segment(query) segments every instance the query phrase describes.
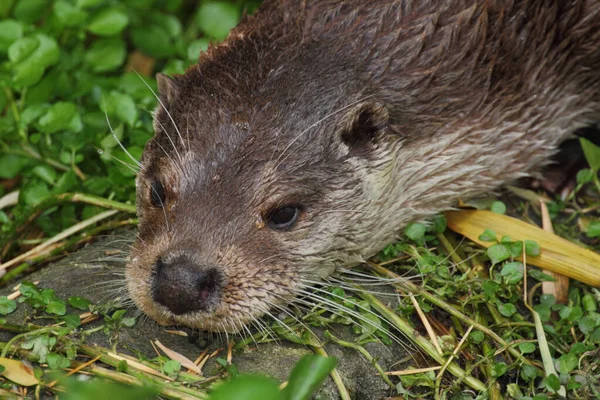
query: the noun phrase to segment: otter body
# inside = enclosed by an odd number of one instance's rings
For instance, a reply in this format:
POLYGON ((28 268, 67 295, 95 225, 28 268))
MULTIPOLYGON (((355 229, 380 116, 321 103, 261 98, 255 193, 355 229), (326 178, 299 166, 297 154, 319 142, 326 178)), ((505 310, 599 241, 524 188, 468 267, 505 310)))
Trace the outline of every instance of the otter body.
POLYGON ((245 18, 224 43, 210 48, 186 74, 172 78, 158 76, 160 101, 155 118, 156 136, 146 145, 137 182, 138 194, 139 232, 126 273, 129 292, 140 309, 161 324, 178 324, 211 331, 238 331, 262 315, 293 300, 298 292, 341 267, 359 264, 398 237, 407 223, 428 217, 455 204, 457 199, 475 196, 537 171, 573 131, 600 122, 600 0, 444 0, 384 0, 378 1, 282 0, 266 1, 254 17, 245 18))

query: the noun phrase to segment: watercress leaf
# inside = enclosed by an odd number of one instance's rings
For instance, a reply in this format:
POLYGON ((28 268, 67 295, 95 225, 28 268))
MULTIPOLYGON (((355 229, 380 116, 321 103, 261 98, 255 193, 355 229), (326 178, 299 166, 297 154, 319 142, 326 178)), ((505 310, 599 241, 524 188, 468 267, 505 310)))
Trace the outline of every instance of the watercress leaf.
POLYGON ((202 38, 194 41, 189 44, 187 51, 187 55, 189 60, 194 62, 198 61, 200 54, 208 49, 209 42, 206 38, 202 38))
POLYGON ((500 214, 505 214, 506 212, 506 206, 503 202, 499 201, 494 201, 489 209, 493 212, 500 214))
POLYGON ((286 387, 282 392, 282 398, 286 400, 294 400, 309 399, 312 394, 320 385, 333 369, 337 363, 336 359, 331 357, 324 357, 312 354, 304 356, 296 365, 292 371, 286 387))
POLYGON ((484 229, 486 230, 479 236, 479 240, 487 242, 495 242, 497 241, 497 237, 496 233, 492 230, 488 229, 484 229))
POLYGON ((511 254, 508 246, 504 244, 494 244, 487 249, 487 254, 494 265, 509 258, 511 254))
POLYGON ((210 396, 210 400, 229 400, 233 399, 256 400, 273 400, 292 399, 290 398, 283 398, 280 393, 278 381, 272 378, 261 376, 239 375, 238 376, 215 387, 210 396))
POLYGON ((600 171, 600 147, 595 145, 594 143, 584 138, 580 138, 580 143, 584 152, 587 161, 593 171, 596 172, 600 171))
POLYGON ((418 241, 423 239, 426 231, 426 226, 420 223, 410 223, 405 230, 405 235, 410 239, 414 241, 418 241))
POLYGON ((11 19, 6 19, 1 21, 0 22, 0 53, 4 53, 8 51, 9 47, 19 39, 23 36, 23 27, 21 23, 15 20, 11 19))
POLYGON ((30 24, 31 24, 39 20, 44 13, 44 9, 50 4, 50 0, 17 0, 15 6, 13 10, 13 14, 17 20, 30 24))
POLYGON ((195 20, 200 29, 207 35, 220 41, 226 38, 230 30, 237 25, 240 15, 238 7, 231 3, 223 1, 206 1, 201 3, 196 16, 195 20))
POLYGON ((504 278, 506 283, 511 284, 515 284, 521 281, 523 277, 524 265, 520 262, 511 262, 505 264, 500 272, 502 277, 504 278))
POLYGON ((126 13, 121 9, 114 7, 109 7, 101 10, 94 15, 87 26, 87 30, 99 36, 112 36, 121 32, 129 23, 129 19, 126 13))
POLYGON ((600 237, 600 220, 594 220, 589 223, 585 233, 587 237, 591 238, 595 238, 600 237))
POLYGON ((48 305, 45 310, 48 313, 63 316, 66 312, 66 305, 64 301, 53 301, 48 304, 48 305))
POLYGON ((8 49, 8 57, 11 62, 16 63, 20 62, 24 60, 28 57, 37 49, 39 45, 39 41, 35 38, 29 37, 25 37, 15 41, 8 49))
POLYGON ((81 25, 85 20, 88 13, 75 6, 71 4, 71 2, 64 0, 58 0, 54 2, 53 10, 54 14, 59 22, 63 25, 69 27, 75 27, 81 25))
POLYGON ((530 256, 539 256, 541 252, 541 248, 537 242, 533 240, 526 240, 524 241, 525 245, 525 250, 527 255, 530 256))
POLYGON ((47 134, 51 134, 65 130, 81 130, 81 120, 76 106, 74 103, 66 102, 58 102, 53 105, 48 110, 38 121, 40 131, 47 134))
POLYGON ((126 57, 126 47, 124 42, 119 39, 102 39, 94 42, 85 55, 85 62, 95 72, 104 72, 111 71, 122 65, 126 57))
POLYGON ((25 204, 30 205, 34 205, 38 204, 47 198, 51 193, 46 183, 40 182, 32 182, 22 187, 19 196, 25 204))
POLYGON ((76 296, 68 298, 68 302, 71 306, 75 308, 83 311, 87 311, 88 310, 91 303, 90 301, 84 298, 76 296))
POLYGON ((9 179, 16 177, 19 173, 25 166, 29 164, 29 160, 26 158, 18 155, 10 154, 0 154, 0 178, 9 179))
POLYGON ((131 34, 131 38, 134 45, 144 53, 155 58, 166 58, 171 57, 174 53, 174 48, 168 33, 163 27, 156 25, 148 25, 132 29, 131 34))
POLYGON ((594 176, 594 172, 590 169, 582 169, 577 173, 576 178, 576 180, 579 185, 582 185, 588 183, 592 181, 594 176))
POLYGON ((11 313, 16 310, 17 305, 15 301, 7 298, 7 296, 1 296, 0 299, 0 314, 2 315, 6 315, 11 313))

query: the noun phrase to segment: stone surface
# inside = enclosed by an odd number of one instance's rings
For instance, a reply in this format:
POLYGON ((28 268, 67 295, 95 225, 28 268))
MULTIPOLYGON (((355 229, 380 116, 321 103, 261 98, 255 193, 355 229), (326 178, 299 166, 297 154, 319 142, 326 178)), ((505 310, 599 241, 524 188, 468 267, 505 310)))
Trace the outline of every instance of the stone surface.
MULTIPOLYGON (((124 262, 128 245, 133 237, 133 232, 125 232, 118 235, 104 238, 41 270, 35 272, 22 279, 40 282, 39 287, 53 289, 60 298, 65 299, 71 296, 81 296, 95 303, 103 303, 126 295, 124 291, 124 262)), ((304 355, 311 352, 311 348, 281 340, 282 341, 249 345, 234 353, 233 360, 241 373, 262 373, 282 381, 286 380, 295 363, 304 355)), ((377 373, 372 364, 355 350, 332 343, 325 343, 325 351, 338 359, 338 369, 346 386, 354 399, 380 399, 395 394, 377 373)), ((156 354, 150 342, 157 339, 166 346, 193 360, 204 350, 196 343, 190 343, 188 338, 171 334, 148 318, 140 317, 134 327, 120 330, 117 342, 117 351, 131 354, 138 352, 152 359, 156 354)), ((384 369, 388 369, 405 355, 400 345, 386 346, 380 343, 369 343, 366 347, 384 369)), ((9 323, 21 324, 32 315, 28 305, 19 305, 17 311, 7 317, 9 323)), ((327 382, 319 391, 315 398, 322 399, 339 399, 339 393, 329 377, 327 382)), ((100 331, 90 336, 86 342, 108 348, 113 347, 110 338, 100 331)), ((226 347, 224 335, 206 334, 208 351, 226 347)), ((347 326, 337 325, 330 328, 333 334, 343 340, 352 341, 355 337, 347 326)), ((204 374, 210 374, 217 370, 217 363, 211 359, 204 368, 204 374)), ((5 332, 0 332, 0 340, 5 341, 11 336, 5 332)), ((139 316, 138 309, 130 309, 128 315, 139 316)), ((4 295, 12 291, 6 287, 0 294, 4 295)), ((322 330, 315 329, 315 333, 322 338, 322 330)), ((90 330, 94 325, 89 324, 84 327, 90 330)), ((102 321, 96 321, 95 326, 101 325, 102 321)), ((223 350, 220 356, 226 356, 223 350)))

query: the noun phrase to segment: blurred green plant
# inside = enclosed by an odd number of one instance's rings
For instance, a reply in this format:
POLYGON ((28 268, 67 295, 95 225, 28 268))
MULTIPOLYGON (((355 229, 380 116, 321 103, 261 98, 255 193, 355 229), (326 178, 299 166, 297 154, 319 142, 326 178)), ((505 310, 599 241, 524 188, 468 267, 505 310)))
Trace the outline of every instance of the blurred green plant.
MULTIPOLYGON (((32 212, 33 207, 59 193, 76 192, 116 201, 133 203, 135 198, 134 169, 128 167, 132 162, 115 140, 115 135, 133 157, 139 158, 146 142, 153 135, 151 112, 157 104, 152 90, 156 91, 155 73, 181 73, 198 59, 199 54, 212 41, 221 41, 239 20, 245 9, 250 12, 258 6, 259 1, 206 1, 200 2, 181 0, 8 0, 0 3, 0 198, 7 193, 18 191, 18 205, 0 210, 0 238, 8 238, 32 212), (108 119, 114 132, 110 131, 108 119)), ((101 212, 97 205, 69 202, 45 210, 34 222, 46 237, 50 237, 81 220, 101 212)), ((5 247, 2 259, 9 258, 5 247)))

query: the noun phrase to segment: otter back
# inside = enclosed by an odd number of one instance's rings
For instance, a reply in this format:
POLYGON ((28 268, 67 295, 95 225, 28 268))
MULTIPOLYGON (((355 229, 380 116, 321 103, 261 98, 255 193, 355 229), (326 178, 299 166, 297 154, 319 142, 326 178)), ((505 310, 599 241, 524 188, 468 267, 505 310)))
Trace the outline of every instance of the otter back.
POLYGON ((131 297, 144 312, 162 324, 180 324, 213 331, 236 332, 270 310, 277 310, 339 267, 359 264, 397 237, 407 223, 429 217, 463 199, 493 190, 499 185, 537 171, 565 138, 578 128, 598 123, 600 114, 600 0, 515 1, 509 0, 385 1, 282 0, 266 2, 254 17, 245 18, 224 43, 210 48, 183 76, 158 76, 160 102, 155 119, 156 136, 146 144, 137 181, 140 228, 126 273, 131 297))

